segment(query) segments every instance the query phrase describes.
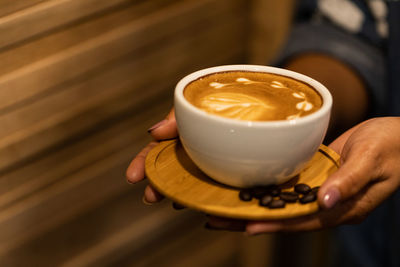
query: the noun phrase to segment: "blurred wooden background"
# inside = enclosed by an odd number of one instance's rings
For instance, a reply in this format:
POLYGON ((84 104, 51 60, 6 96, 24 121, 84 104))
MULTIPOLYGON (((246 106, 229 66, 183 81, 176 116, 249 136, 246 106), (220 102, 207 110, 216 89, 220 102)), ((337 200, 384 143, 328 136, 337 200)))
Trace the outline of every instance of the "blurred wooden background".
POLYGON ((203 229, 204 216, 192 211, 174 211, 168 201, 151 207, 144 205, 141 200, 146 182, 133 186, 126 184, 124 175, 126 167, 132 158, 150 139, 146 129, 163 118, 172 105, 172 96, 175 83, 186 74, 202 68, 221 64, 246 63, 267 64, 282 43, 289 27, 293 0, 278 1, 258 0, 155 0, 148 1, 130 0, 2 0, 0 4, 0 266, 268 266, 273 266, 273 254, 278 246, 273 235, 249 238, 239 233, 217 232, 203 229))

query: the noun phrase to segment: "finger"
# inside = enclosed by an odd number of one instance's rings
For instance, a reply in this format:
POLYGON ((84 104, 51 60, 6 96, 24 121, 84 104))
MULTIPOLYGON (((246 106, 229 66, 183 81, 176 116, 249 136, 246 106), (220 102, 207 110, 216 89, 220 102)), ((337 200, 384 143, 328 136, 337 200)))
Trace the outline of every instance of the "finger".
POLYGON ((148 131, 152 136, 155 140, 162 140, 176 138, 178 135, 177 127, 175 117, 174 109, 172 109, 169 113, 165 119, 159 122, 150 128, 148 131))
POLYGON ((136 183, 144 179, 145 175, 145 159, 150 150, 156 146, 158 142, 150 142, 145 148, 141 150, 138 154, 131 162, 126 171, 126 177, 128 182, 131 183, 136 183))
POLYGON ((220 217, 212 216, 208 216, 208 221, 205 226, 208 229, 213 230, 217 230, 238 231, 244 231, 246 226, 246 221, 233 219, 228 219, 220 217))
POLYGON ((247 223, 246 232, 251 235, 274 232, 287 232, 310 231, 331 227, 343 224, 348 224, 361 223, 368 215, 372 211, 386 199, 390 195, 396 190, 392 181, 386 180, 382 182, 369 184, 350 199, 341 202, 333 208, 329 210, 321 210, 314 214, 297 218, 283 220, 265 221, 254 221, 247 223))
POLYGON ((336 206, 335 209, 329 210, 321 210, 314 214, 303 216, 296 218, 279 220, 263 221, 252 221, 248 222, 246 229, 246 233, 250 235, 254 235, 262 233, 287 232, 298 232, 311 231, 323 229, 335 226, 343 223, 348 220, 356 217, 354 210, 354 205, 355 201, 351 201, 341 205, 336 206))
POLYGON ((324 226, 322 222, 318 216, 308 216, 295 219, 278 220, 270 221, 251 221, 247 223, 246 229, 246 233, 250 235, 254 235, 262 233, 287 232, 305 231, 309 231, 319 229, 324 226))
POLYGON ((148 185, 145 189, 144 193, 144 197, 143 199, 146 204, 152 204, 160 201, 165 197, 162 195, 157 191, 150 185, 148 185))
POLYGON ((260 221, 251 221, 247 224, 246 229, 246 234, 253 235, 261 233, 286 232, 313 231, 338 225, 351 218, 355 217, 354 206, 355 200, 353 200, 336 206, 334 209, 328 210, 320 210, 316 213, 295 218, 285 219, 280 220, 260 221))
POLYGON ((378 179, 381 175, 377 156, 372 149, 369 148, 368 145, 357 144, 357 146, 351 147, 344 157, 344 162, 338 170, 327 179, 321 187, 318 193, 318 199, 320 206, 326 209, 329 209, 335 206, 339 201, 343 201, 355 195, 360 191, 368 184, 378 179))

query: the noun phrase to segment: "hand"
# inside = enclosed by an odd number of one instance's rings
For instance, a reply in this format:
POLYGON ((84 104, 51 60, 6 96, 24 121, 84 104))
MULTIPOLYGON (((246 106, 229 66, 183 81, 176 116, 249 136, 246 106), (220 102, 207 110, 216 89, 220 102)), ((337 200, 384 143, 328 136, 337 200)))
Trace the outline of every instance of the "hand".
POLYGON ((323 210, 311 215, 292 219, 273 221, 252 221, 248 222, 236 220, 230 220, 214 217, 209 218, 208 227, 215 229, 231 229, 236 230, 241 228, 250 234, 256 234, 266 232, 291 231, 307 231, 336 226, 341 224, 356 223, 360 222, 381 203, 399 188, 400 184, 400 117, 388 117, 368 120, 350 129, 334 141, 329 147, 341 155, 341 166, 321 187, 318 194, 318 201, 323 210))
MULTIPOLYGON (((145 178, 145 159, 147 154, 153 147, 157 145, 158 141, 169 139, 176 138, 178 135, 175 117, 173 108, 165 119, 156 124, 147 131, 151 134, 155 141, 151 142, 141 151, 138 154, 131 162, 126 172, 126 178, 129 183, 137 183, 145 178)), ((162 200, 163 196, 152 187, 149 185, 145 188, 143 202, 154 203, 162 200)))

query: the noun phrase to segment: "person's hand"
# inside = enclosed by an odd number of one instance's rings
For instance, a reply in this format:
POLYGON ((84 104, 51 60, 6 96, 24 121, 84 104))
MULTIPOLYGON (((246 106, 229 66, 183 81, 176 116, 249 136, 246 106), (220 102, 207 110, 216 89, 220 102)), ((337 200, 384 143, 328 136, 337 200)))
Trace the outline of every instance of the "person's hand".
POLYGON ((318 202, 323 209, 315 214, 298 218, 275 221, 252 221, 248 222, 214 217, 209 218, 208 227, 213 229, 244 230, 250 234, 255 234, 267 232, 294 231, 302 231, 315 230, 345 224, 361 222, 373 210, 399 188, 400 184, 400 117, 389 117, 368 120, 350 129, 334 141, 329 147, 341 155, 341 165, 337 172, 331 175, 321 187, 318 194, 318 202))
MULTIPOLYGON (((151 127, 148 131, 154 139, 154 141, 150 143, 141 151, 138 154, 131 162, 129 166, 126 171, 126 178, 129 183, 136 183, 143 180, 145 177, 145 159, 147 154, 153 147, 157 145, 158 141, 170 139, 175 138, 178 136, 174 110, 172 109, 165 119, 151 127)), ((146 187, 143 200, 148 203, 154 203, 159 201, 164 197, 150 185, 146 187)))

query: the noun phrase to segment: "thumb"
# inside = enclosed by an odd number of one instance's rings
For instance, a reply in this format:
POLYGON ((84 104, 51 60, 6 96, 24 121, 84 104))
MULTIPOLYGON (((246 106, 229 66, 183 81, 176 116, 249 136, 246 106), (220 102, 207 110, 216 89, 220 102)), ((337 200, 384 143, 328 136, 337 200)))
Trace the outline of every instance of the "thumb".
POLYGON ((149 129, 148 131, 155 140, 162 140, 176 138, 178 135, 176 122, 175 117, 174 109, 171 109, 171 110, 165 119, 159 122, 150 128, 149 129))
POLYGON ((329 209, 333 207, 339 202, 347 199, 355 195, 377 177, 380 177, 377 174, 376 162, 369 152, 352 149, 354 150, 347 153, 346 158, 341 159, 343 163, 341 166, 336 172, 329 177, 321 187, 318 193, 318 199, 320 206, 326 209, 329 209))

